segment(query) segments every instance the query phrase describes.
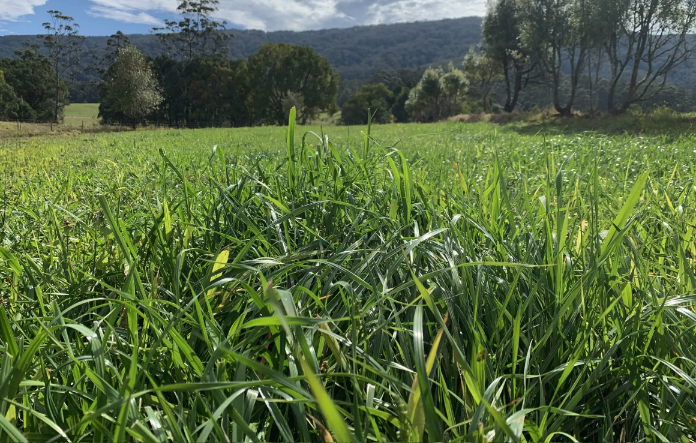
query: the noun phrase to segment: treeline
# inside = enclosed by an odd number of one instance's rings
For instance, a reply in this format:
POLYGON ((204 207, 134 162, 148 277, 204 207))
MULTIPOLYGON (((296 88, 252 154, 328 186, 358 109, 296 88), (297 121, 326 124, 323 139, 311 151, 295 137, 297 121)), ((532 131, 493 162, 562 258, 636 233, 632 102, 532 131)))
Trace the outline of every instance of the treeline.
POLYGON ((218 6, 218 0, 181 1, 179 8, 180 19, 175 21, 166 20, 163 27, 154 29, 165 52, 152 59, 131 45, 128 36, 117 34, 111 38, 114 60, 104 72, 100 86, 100 116, 104 124, 127 121, 135 128, 141 121, 156 121, 172 126, 246 126, 284 123, 290 110, 295 106, 299 122, 304 123, 323 111, 335 112, 339 77, 328 61, 311 48, 281 43, 266 43, 247 59, 230 60, 228 56, 230 34, 225 32, 226 23, 215 21, 212 17, 218 6))
POLYGON ((130 45, 119 49, 119 57, 106 73, 100 89, 100 116, 104 124, 126 121, 135 125, 142 121, 159 122, 173 127, 186 126, 197 126, 201 127, 271 125, 284 123, 291 108, 297 107, 298 122, 305 123, 323 111, 335 112, 339 77, 327 61, 310 48, 279 43, 270 43, 263 46, 247 60, 230 60, 220 57, 200 54, 181 60, 164 54, 152 60, 130 45), (134 58, 134 53, 138 54, 138 72, 144 73, 156 80, 147 87, 139 79, 122 80, 129 77, 129 70, 121 67, 126 60, 134 58), (160 97, 156 105, 148 108, 149 112, 142 113, 143 103, 148 95, 160 97))
POLYGON ((133 46, 129 37, 119 32, 106 39, 106 49, 98 60, 84 47, 85 37, 79 34, 79 26, 73 18, 58 11, 49 11, 49 20, 44 26, 46 33, 39 38, 43 48, 35 42, 16 52, 16 58, 0 60, 0 119, 9 120, 61 122, 69 94, 66 81, 75 78, 84 68, 85 58, 90 59, 90 69, 98 73, 100 78, 96 84, 100 105, 100 115, 103 124, 128 123, 135 127, 142 122, 155 121, 172 126, 243 126, 284 123, 291 108, 296 107, 299 122, 304 123, 324 111, 332 113, 337 110, 336 101, 339 85, 339 75, 327 60, 309 47, 278 43, 266 43, 246 59, 229 59, 229 41, 232 35, 225 30, 226 23, 215 21, 212 17, 219 4, 217 0, 183 0, 178 9, 180 16, 177 20, 165 20, 163 26, 153 29, 163 51, 155 57, 148 56, 133 46))
MULTIPOLYGON (((471 49, 459 71, 457 67, 426 69, 418 83, 409 91, 404 104, 410 121, 433 121, 464 112, 511 112, 551 106, 561 115, 570 115, 577 110, 590 113, 601 111, 617 114, 623 113, 632 107, 652 107, 664 105, 680 111, 696 111, 696 98, 691 88, 675 87, 669 83, 670 75, 681 66, 686 66, 695 48, 691 34, 696 23, 696 3, 690 0, 657 1, 647 0, 498 0, 491 2, 482 26, 483 38, 477 51, 471 49)), ((379 121, 403 121, 401 102, 406 94, 403 85, 395 89, 379 81, 387 90, 374 84, 365 85, 344 104, 343 121, 348 124, 364 124, 366 109, 381 109, 374 116, 379 121), (397 104, 395 91, 403 98, 397 104)))
POLYGON ((50 59, 38 53, 38 48, 30 48, 23 50, 19 50, 16 59, 0 59, 0 120, 5 120, 29 122, 44 122, 55 121, 62 118, 65 106, 69 103, 68 98, 69 93, 65 81, 59 78, 56 82, 56 74, 50 59))

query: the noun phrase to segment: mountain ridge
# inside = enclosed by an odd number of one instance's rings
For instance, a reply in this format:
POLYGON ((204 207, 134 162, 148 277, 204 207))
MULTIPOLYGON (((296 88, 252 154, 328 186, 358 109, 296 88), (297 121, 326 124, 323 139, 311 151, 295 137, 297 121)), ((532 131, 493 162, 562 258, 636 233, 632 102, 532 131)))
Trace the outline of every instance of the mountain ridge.
MULTIPOLYGON (((231 39, 229 56, 234 59, 244 59, 256 52, 261 45, 271 42, 310 46, 327 59, 341 76, 341 89, 339 93, 340 105, 363 84, 375 78, 375 74, 387 71, 411 70, 420 75, 418 71, 431 66, 444 66, 451 61, 460 64, 470 47, 478 45, 482 37, 481 26, 483 19, 479 17, 464 17, 452 19, 391 24, 370 25, 307 31, 285 31, 231 30, 235 37, 231 39)), ((82 72, 70 86, 72 102, 98 101, 96 85, 99 78, 96 71, 84 69, 100 59, 104 52, 108 37, 88 36, 84 45, 88 51, 82 72)), ((679 87, 692 88, 696 83, 696 58, 692 58, 669 74, 669 83, 679 87)), ((14 50, 22 48, 24 42, 35 43, 42 42, 37 36, 25 35, 0 36, 0 58, 15 57, 14 50)), ((152 58, 165 51, 154 34, 134 34, 129 36, 133 44, 152 58)), ((696 46, 696 35, 689 38, 696 46)))
MULTIPOLYGON (((481 17, 466 17, 462 18, 391 24, 371 25, 308 31, 283 31, 237 30, 231 31, 234 37, 230 42, 230 58, 246 58, 253 53, 263 44, 268 42, 297 44, 311 47, 328 59, 344 80, 367 79, 377 72, 384 70, 421 67, 463 58, 471 45, 477 45, 481 39, 481 17)), ((39 43, 41 39, 32 35, 0 36, 0 58, 12 58, 16 49, 22 48, 24 42, 39 43)), ((129 36, 133 44, 148 55, 153 57, 161 53, 163 49, 154 34, 134 34, 129 36)), ((107 36, 87 36, 85 47, 92 49, 98 58, 99 51, 106 47, 107 36)))

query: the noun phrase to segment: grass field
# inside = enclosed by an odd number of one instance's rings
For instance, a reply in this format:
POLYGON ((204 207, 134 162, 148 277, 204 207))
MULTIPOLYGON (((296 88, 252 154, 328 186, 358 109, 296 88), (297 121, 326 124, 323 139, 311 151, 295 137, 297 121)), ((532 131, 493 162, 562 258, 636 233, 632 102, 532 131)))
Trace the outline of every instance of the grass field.
POLYGON ((75 103, 68 105, 65 109, 65 118, 81 118, 88 119, 97 118, 99 113, 99 103, 75 103))
POLYGON ((91 127, 99 124, 98 114, 99 116, 99 104, 89 103, 74 103, 69 105, 65 108, 64 121, 65 125, 72 126, 82 126, 83 122, 85 126, 91 127))
POLYGON ((0 141, 0 331, 4 351, 0 371, 0 441, 475 441, 552 442, 561 441, 693 441, 696 437, 696 328, 694 259, 696 255, 695 137, 691 136, 605 136, 579 133, 551 134, 519 127, 447 123, 431 125, 394 125, 366 128, 278 128, 141 132, 0 141))

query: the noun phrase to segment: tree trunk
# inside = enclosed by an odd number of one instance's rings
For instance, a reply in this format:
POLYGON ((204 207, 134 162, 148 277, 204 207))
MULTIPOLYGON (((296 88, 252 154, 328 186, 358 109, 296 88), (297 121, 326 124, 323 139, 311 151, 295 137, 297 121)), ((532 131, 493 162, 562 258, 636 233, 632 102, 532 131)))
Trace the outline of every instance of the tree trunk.
POLYGON ((60 78, 56 70, 56 94, 55 98, 54 117, 54 123, 57 124, 59 123, 58 119, 59 109, 60 87, 60 78))
POLYGON ((613 115, 617 115, 621 113, 617 106, 615 102, 616 98, 617 81, 612 81, 608 92, 607 99, 607 104, 608 112, 613 115))
POLYGON ((512 91, 512 97, 508 96, 508 101, 504 107, 504 111, 508 113, 512 113, 515 109, 519 100, 519 95, 522 89, 522 79, 523 75, 517 71, 515 77, 514 87, 512 91))

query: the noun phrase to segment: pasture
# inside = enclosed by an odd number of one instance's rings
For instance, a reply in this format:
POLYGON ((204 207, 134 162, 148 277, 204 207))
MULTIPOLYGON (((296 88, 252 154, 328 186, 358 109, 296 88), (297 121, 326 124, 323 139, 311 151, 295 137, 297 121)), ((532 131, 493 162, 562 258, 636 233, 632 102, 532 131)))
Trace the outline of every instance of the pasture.
POLYGON ((86 127, 92 127, 99 124, 99 104, 95 103, 72 103, 65 107, 64 124, 68 126, 82 126, 83 122, 86 127))
POLYGON ((288 127, 138 132, 0 140, 0 329, 3 349, 0 376, 0 440, 23 441, 453 441, 692 441, 696 436, 696 315, 694 308, 696 237, 695 139, 692 135, 655 137, 583 133, 547 134, 479 123, 326 128, 293 126, 288 127))

